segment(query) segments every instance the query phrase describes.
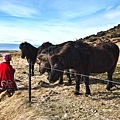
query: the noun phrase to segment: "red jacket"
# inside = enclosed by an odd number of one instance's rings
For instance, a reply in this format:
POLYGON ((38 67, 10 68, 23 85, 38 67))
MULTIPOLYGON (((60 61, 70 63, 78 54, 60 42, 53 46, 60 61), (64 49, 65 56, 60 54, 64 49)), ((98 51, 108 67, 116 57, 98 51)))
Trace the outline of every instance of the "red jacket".
POLYGON ((14 77, 15 69, 13 69, 13 67, 9 64, 11 63, 3 62, 1 63, 0 64, 0 87, 3 89, 10 89, 11 88, 16 90, 17 88, 16 84, 14 80, 14 77))

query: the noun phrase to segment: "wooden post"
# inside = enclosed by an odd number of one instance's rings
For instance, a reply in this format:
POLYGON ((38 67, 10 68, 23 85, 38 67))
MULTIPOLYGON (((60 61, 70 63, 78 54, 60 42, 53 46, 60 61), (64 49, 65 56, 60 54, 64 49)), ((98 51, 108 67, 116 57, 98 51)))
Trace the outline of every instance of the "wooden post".
POLYGON ((28 73, 29 77, 29 85, 28 89, 29 95, 29 101, 31 104, 31 60, 29 58, 29 75, 28 73))

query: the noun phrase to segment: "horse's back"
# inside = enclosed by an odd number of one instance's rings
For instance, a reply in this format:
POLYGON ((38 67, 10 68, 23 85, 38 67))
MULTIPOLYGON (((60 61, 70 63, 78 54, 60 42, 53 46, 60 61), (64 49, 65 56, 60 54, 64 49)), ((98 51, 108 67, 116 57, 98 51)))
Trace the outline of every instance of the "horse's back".
POLYGON ((113 56, 117 63, 119 55, 119 48, 115 43, 111 42, 106 42, 108 43, 103 43, 103 44, 99 46, 101 46, 106 49, 107 49, 109 53, 113 56))
POLYGON ((106 44, 102 43, 104 44, 101 45, 94 48, 94 47, 92 48, 91 53, 91 63, 90 61, 91 65, 91 71, 94 72, 95 72, 95 71, 99 73, 100 72, 105 72, 111 69, 112 67, 114 70, 114 66, 115 68, 118 60, 119 54, 119 49, 117 45, 114 43, 110 42, 106 44))

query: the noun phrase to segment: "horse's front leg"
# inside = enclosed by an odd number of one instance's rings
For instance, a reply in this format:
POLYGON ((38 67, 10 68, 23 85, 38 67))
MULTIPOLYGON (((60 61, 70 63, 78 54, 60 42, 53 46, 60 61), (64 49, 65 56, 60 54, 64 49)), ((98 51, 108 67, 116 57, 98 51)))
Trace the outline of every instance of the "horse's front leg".
POLYGON ((86 88, 86 93, 84 93, 88 95, 91 94, 89 86, 89 77, 83 76, 84 81, 86 88))
POLYGON ((32 69, 31 73, 32 71, 32 76, 34 76, 34 64, 32 62, 31 71, 32 69))
POLYGON ((72 84, 72 80, 68 69, 66 73, 66 74, 68 78, 68 85, 71 85, 72 84))
POLYGON ((75 95, 79 95, 80 85, 80 79, 79 75, 76 75, 75 79, 76 83, 76 87, 74 93, 75 95))
POLYGON ((59 82, 60 85, 64 84, 63 83, 63 74, 62 74, 59 79, 60 79, 59 82))

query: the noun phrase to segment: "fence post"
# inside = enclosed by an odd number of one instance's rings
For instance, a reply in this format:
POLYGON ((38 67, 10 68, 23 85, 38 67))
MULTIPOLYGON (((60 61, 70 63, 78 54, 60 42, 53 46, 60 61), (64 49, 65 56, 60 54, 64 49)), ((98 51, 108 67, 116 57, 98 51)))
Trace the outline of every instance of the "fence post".
POLYGON ((28 80, 29 84, 28 90, 29 94, 29 101, 31 104, 31 60, 29 58, 28 62, 29 60, 29 75, 28 73, 29 77, 29 82, 28 80))

